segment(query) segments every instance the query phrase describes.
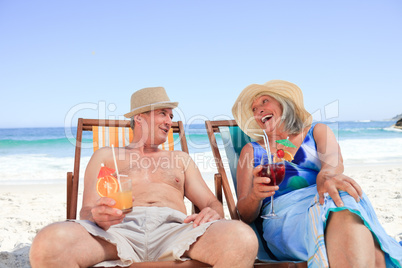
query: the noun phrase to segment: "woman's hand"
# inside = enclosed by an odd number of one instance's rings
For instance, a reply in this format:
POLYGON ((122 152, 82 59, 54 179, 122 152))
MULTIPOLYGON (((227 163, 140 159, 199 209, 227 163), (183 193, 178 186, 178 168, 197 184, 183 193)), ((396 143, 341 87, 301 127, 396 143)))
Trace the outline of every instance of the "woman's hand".
POLYGON ((319 201, 322 206, 324 203, 324 193, 328 193, 338 207, 344 206, 344 205, 338 191, 341 190, 346 192, 356 200, 356 202, 359 202, 361 197, 363 193, 361 188, 358 183, 351 178, 343 174, 331 174, 321 171, 317 176, 317 190, 319 194, 319 201))
POLYGON ((344 168, 341 150, 334 134, 328 126, 323 124, 317 124, 314 129, 313 135, 317 145, 317 150, 321 164, 321 170, 316 177, 317 190, 319 194, 319 200, 320 204, 324 204, 324 193, 328 193, 338 207, 343 206, 344 205, 338 191, 341 190, 345 191, 350 195, 358 202, 359 202, 362 195, 362 189, 353 179, 343 174, 344 168))
POLYGON ((250 194, 250 197, 254 199, 259 201, 271 196, 275 194, 275 191, 279 189, 279 186, 268 186, 267 184, 271 181, 270 178, 266 177, 260 177, 259 173, 261 172, 262 166, 260 165, 255 168, 254 168, 252 172, 253 176, 253 183, 250 194))
POLYGON ((266 177, 261 177, 259 174, 263 167, 261 166, 254 167, 254 148, 250 142, 243 147, 239 158, 237 170, 237 195, 238 197, 237 208, 241 220, 249 224, 253 222, 259 215, 262 207, 262 200, 275 194, 275 191, 280 188, 277 186, 269 186, 265 184, 270 183, 270 179, 266 177))

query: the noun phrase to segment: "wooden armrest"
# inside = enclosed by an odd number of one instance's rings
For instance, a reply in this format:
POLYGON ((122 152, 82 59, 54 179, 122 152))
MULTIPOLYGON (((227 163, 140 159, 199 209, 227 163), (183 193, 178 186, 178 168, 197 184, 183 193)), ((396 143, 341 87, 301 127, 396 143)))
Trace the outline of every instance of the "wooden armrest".
POLYGON ((72 197, 73 179, 73 172, 67 172, 67 187, 66 191, 67 195, 66 199, 67 213, 66 218, 69 219, 71 208, 72 197))
POLYGON ((222 177, 220 173, 218 173, 214 175, 215 189, 215 195, 220 202, 223 203, 222 188, 222 177))

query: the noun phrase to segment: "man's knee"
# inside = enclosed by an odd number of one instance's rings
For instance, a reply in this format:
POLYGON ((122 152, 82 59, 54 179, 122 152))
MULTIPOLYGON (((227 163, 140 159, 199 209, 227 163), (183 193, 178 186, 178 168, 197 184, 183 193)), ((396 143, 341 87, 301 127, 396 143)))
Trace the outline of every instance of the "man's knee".
POLYGON ((244 223, 240 221, 231 221, 230 228, 228 228, 227 233, 230 241, 230 245, 234 247, 233 250, 238 250, 246 255, 250 256, 254 259, 256 257, 258 249, 258 240, 255 233, 251 228, 251 227, 244 223))
POLYGON ((37 235, 34 239, 30 251, 30 262, 33 267, 38 267, 38 265, 46 261, 50 260, 54 258, 59 254, 63 252, 67 248, 69 243, 74 235, 71 231, 75 227, 73 223, 64 222, 62 223, 55 223, 48 226, 42 229, 37 235))
POLYGON ((255 251, 255 255, 257 254, 258 248, 258 241, 257 237, 255 233, 250 226, 242 222, 239 222, 242 224, 238 227, 240 228, 239 233, 241 234, 240 239, 244 243, 245 243, 250 250, 255 251))

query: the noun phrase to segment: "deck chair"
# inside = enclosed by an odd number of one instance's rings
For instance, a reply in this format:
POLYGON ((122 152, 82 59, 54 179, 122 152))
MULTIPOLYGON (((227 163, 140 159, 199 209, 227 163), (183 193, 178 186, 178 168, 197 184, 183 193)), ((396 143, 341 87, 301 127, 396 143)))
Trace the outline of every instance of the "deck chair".
MULTIPOLYGON (((237 184, 236 173, 237 165, 241 150, 245 144, 252 141, 237 125, 236 120, 223 120, 219 121, 206 121, 205 123, 209 139, 218 173, 214 175, 215 183, 215 188, 216 196, 220 198, 222 203, 222 190, 223 192, 227 203, 231 218, 238 220, 240 219, 238 214, 226 171, 217 142, 216 135, 220 134, 228 161, 230 173, 235 191, 237 197, 237 184)), ((299 262, 279 261, 275 260, 275 256, 268 249, 262 237, 262 220, 258 217, 255 222, 250 225, 255 232, 259 241, 259 248, 255 265, 259 267, 299 267, 297 268, 307 267, 307 262, 299 262)))
MULTIPOLYGON (((86 119, 78 118, 75 152, 74 171, 67 173, 67 219, 76 219, 77 213, 77 206, 80 168, 83 131, 93 131, 94 151, 104 146, 110 146, 113 144, 115 147, 124 146, 128 144, 132 137, 132 131, 130 135, 130 121, 126 120, 108 120, 86 119)), ((194 260, 190 260, 188 261, 168 261, 135 263, 130 266, 130 268, 153 267, 163 268, 172 267, 189 268, 196 267, 211 267, 210 265, 194 260)), ((188 148, 182 121, 173 122, 167 143, 162 144, 162 149, 173 149, 173 133, 178 133, 181 146, 181 150, 188 153, 188 148)), ((193 205, 193 211, 197 212, 199 210, 193 205)))

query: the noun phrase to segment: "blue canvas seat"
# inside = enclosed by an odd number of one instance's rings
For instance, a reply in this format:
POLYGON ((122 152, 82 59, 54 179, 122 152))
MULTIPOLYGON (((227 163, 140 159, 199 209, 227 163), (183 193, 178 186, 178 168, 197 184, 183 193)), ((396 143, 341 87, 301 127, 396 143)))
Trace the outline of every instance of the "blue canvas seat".
MULTIPOLYGON (((232 120, 223 120, 219 121, 206 121, 206 128, 217 168, 218 172, 215 176, 216 196, 222 196, 221 192, 223 190, 231 217, 233 219, 240 220, 236 207, 233 195, 230 189, 229 181, 224 164, 222 160, 221 153, 222 152, 218 146, 216 136, 220 135, 228 162, 231 178, 236 197, 237 195, 237 184, 236 173, 239 156, 244 145, 252 141, 237 125, 236 121, 232 120)), ((259 248, 256 261, 271 265, 268 267, 307 267, 307 262, 280 261, 276 260, 275 256, 269 251, 263 238, 262 237, 262 219, 259 217, 250 225, 255 232, 259 242, 259 248)))

